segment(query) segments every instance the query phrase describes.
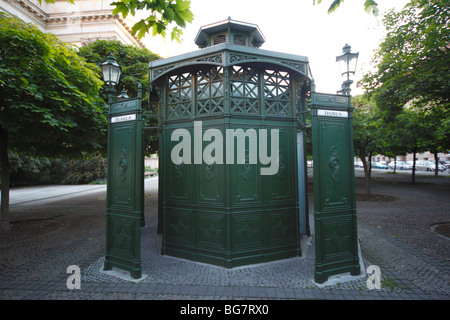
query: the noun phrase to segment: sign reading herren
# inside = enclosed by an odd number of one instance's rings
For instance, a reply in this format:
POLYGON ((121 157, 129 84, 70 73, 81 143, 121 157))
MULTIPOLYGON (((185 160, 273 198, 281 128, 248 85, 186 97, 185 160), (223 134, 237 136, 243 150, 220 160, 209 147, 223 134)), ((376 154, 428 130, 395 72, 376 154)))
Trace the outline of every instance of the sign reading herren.
POLYGON ((112 117, 111 119, 111 123, 115 123, 119 122, 130 121, 136 120, 136 114, 129 114, 131 115, 127 115, 112 117))
POLYGON ((133 278, 138 279, 142 276, 140 253, 140 229, 143 212, 143 159, 142 120, 141 97, 139 93, 138 98, 127 99, 112 103, 110 107, 108 130, 108 145, 107 210, 106 250, 104 266, 104 270, 110 270, 114 267, 129 271, 133 278))

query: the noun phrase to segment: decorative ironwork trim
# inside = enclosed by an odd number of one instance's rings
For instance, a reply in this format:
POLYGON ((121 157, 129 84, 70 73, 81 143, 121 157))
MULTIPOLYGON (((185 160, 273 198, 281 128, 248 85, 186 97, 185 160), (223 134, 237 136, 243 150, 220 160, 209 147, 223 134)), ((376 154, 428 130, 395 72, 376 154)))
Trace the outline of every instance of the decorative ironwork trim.
POLYGON ((249 56, 250 55, 235 54, 231 53, 229 57, 229 62, 232 63, 246 61, 252 60, 256 60, 258 59, 257 57, 249 56))
POLYGON ((126 178, 126 174, 128 167, 127 153, 125 149, 122 149, 121 152, 121 157, 119 163, 119 170, 120 180, 123 182, 125 182, 126 178))
POLYGON ((294 69, 301 72, 302 73, 306 74, 305 69, 305 64, 303 63, 296 63, 284 61, 281 61, 281 63, 282 63, 289 66, 294 69))
POLYGON ((154 68, 152 72, 153 76, 153 79, 155 79, 160 75, 168 70, 169 70, 175 67, 175 65, 171 65, 169 66, 155 69, 154 68))
POLYGON ((201 62, 208 62, 217 63, 221 64, 223 61, 223 56, 222 54, 219 54, 211 56, 201 58, 194 61, 201 62))
POLYGON ((329 166, 331 170, 331 177, 333 181, 337 181, 338 179, 338 174, 340 167, 340 160, 337 154, 338 154, 338 151, 336 147, 334 146, 332 146, 330 150, 330 153, 329 166))

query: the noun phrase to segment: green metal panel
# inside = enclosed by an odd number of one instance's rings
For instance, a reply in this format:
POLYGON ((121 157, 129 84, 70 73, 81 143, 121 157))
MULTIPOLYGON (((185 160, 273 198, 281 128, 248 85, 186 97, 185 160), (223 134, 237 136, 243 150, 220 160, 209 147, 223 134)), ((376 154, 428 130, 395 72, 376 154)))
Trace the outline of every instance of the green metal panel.
MULTIPOLYGON (((160 179, 159 202, 163 220, 162 253, 231 268, 237 266, 274 260, 301 255, 299 225, 299 201, 303 205, 306 197, 299 199, 297 160, 297 149, 298 111, 304 111, 304 105, 297 106, 297 99, 305 96, 294 92, 298 81, 304 81, 307 61, 304 57, 280 56, 265 52, 264 56, 247 48, 219 46, 203 49, 204 54, 188 54, 187 59, 179 64, 172 58, 166 59, 158 66, 150 69, 150 81, 159 93, 163 116, 160 149, 160 179), (202 133, 211 128, 219 130, 224 138, 223 154, 225 159, 226 152, 225 139, 227 129, 255 130, 259 142, 259 129, 279 130, 279 171, 273 175, 261 175, 260 169, 269 165, 250 163, 249 156, 251 145, 247 142, 244 152, 244 163, 239 162, 237 141, 234 145, 234 163, 194 164, 194 145, 190 151, 192 156, 191 163, 174 164, 171 159, 171 151, 180 142, 171 140, 174 130, 183 129, 188 131, 194 144, 194 121, 202 121, 202 133), (229 48, 237 49, 232 53, 224 50, 229 48)), ((211 141, 202 141, 202 149, 209 145, 211 141)), ((270 152, 270 135, 268 147, 270 152)))
MULTIPOLYGON (((262 176, 260 172, 261 164, 249 164, 248 155, 248 143, 245 163, 224 164, 176 164, 169 160, 165 162, 165 171, 160 173, 165 182, 163 191, 162 208, 164 213, 163 254, 166 254, 228 267, 261 262, 301 255, 298 243, 298 214, 295 159, 296 129, 292 122, 285 121, 281 124, 274 120, 265 127, 280 130, 280 161, 278 173, 272 176, 262 176)), ((221 120, 215 119, 203 120, 202 133, 210 128, 214 128, 224 132, 225 128, 246 130, 261 127, 261 120, 240 119, 225 120, 222 116, 221 120)), ((163 131, 164 151, 166 158, 170 159, 170 151, 180 141, 171 141, 171 134, 178 128, 186 129, 194 135, 192 122, 186 123, 168 124, 163 131)), ((204 147, 210 143, 203 141, 204 147)), ((237 154, 237 141, 234 153, 237 154)))
POLYGON ((109 270, 115 267, 129 271, 133 278, 141 278, 140 241, 140 229, 143 212, 143 167, 142 126, 141 122, 142 118, 141 99, 137 98, 119 101, 111 104, 108 127, 108 153, 107 202, 107 220, 106 251, 104 269, 109 270))
POLYGON ((357 238, 356 211, 353 158, 352 117, 351 118, 352 108, 350 104, 350 96, 335 95, 312 93, 312 100, 311 104, 312 116, 313 157, 314 165, 314 210, 316 253, 315 281, 322 284, 332 275, 350 272, 353 276, 360 273, 357 238))

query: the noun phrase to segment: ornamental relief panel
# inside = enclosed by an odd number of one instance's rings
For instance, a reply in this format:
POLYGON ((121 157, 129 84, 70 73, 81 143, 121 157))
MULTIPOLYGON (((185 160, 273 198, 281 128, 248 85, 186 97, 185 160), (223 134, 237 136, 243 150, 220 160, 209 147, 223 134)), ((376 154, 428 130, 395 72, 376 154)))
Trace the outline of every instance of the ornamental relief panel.
POLYGON ((337 181, 338 179, 338 175, 340 167, 340 160, 338 156, 338 151, 336 146, 332 146, 330 150, 330 157, 328 162, 330 170, 331 170, 331 177, 333 181, 337 181))

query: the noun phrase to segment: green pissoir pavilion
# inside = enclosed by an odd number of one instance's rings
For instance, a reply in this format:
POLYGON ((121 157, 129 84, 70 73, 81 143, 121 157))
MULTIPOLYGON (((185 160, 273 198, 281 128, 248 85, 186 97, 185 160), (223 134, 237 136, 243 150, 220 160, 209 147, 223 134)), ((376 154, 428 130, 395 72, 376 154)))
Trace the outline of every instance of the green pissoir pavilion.
POLYGON ((162 254, 222 266, 228 268, 301 256, 301 237, 309 236, 308 199, 306 161, 306 114, 311 111, 311 122, 314 163, 314 220, 316 253, 315 282, 323 283, 330 275, 349 272, 353 275, 360 274, 357 239, 353 165, 352 114, 349 91, 339 95, 315 93, 307 57, 258 49, 266 40, 257 25, 229 19, 202 27, 194 40, 201 50, 150 63, 150 100, 157 106, 159 114, 159 178, 158 229, 162 236, 162 254))
POLYGON ((150 63, 150 83, 159 100, 162 132, 160 137, 159 204, 162 235, 162 254, 218 265, 229 268, 301 255, 300 242, 301 235, 309 234, 306 191, 306 174, 303 133, 305 129, 305 99, 310 87, 308 58, 301 56, 285 54, 258 49, 266 40, 257 25, 227 19, 201 28, 194 41, 202 50, 150 63), (270 163, 261 161, 261 146, 268 148, 264 154, 270 156, 271 143, 279 142, 279 156, 270 163), (209 154, 215 161, 208 161, 204 155, 214 142, 217 147, 209 154), (181 141, 190 145, 181 150, 181 141), (263 174, 273 166, 273 174, 263 174), (175 161, 174 156, 184 160, 175 161))

